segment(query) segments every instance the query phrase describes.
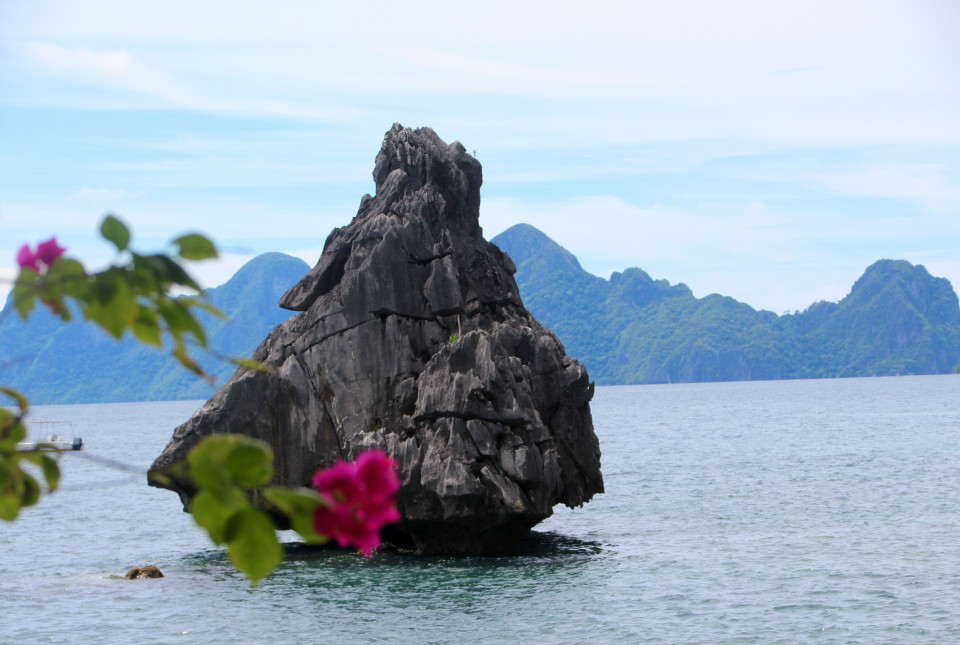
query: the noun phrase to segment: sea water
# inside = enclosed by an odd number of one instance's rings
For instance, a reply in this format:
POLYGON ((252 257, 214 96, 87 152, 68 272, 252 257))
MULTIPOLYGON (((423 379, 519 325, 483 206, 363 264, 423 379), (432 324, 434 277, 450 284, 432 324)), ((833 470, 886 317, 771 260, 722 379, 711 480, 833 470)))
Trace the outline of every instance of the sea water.
POLYGON ((12 523, 0 523, 0 643, 522 643, 960 643, 960 376, 599 387, 592 406, 607 492, 579 510, 560 509, 512 552, 498 557, 466 558, 379 554, 368 561, 352 553, 305 549, 285 532, 286 556, 279 570, 254 591, 183 512, 175 494, 145 486, 145 470, 164 446, 174 426, 188 418, 199 402, 177 402, 37 407, 33 417, 63 420, 85 442, 86 451, 63 455, 63 487, 12 523), (127 568, 157 564, 165 579, 122 581, 127 568))

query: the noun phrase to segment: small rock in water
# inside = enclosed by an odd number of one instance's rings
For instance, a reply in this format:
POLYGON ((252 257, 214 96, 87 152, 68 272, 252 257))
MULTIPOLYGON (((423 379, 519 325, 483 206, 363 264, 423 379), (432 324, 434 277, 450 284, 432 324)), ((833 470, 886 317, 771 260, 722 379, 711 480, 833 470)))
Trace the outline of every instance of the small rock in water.
POLYGON ((159 568, 153 565, 149 565, 142 567, 135 567, 131 569, 125 574, 124 579, 128 580, 132 580, 148 578, 162 578, 164 575, 159 568))

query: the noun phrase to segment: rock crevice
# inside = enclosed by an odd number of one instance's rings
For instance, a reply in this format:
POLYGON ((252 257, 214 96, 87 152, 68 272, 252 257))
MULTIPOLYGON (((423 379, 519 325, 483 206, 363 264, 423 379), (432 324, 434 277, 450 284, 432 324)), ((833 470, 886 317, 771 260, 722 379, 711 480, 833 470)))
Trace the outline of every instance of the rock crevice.
MULTIPOLYGON (((404 521, 388 530, 387 538, 432 553, 481 553, 498 551, 551 514, 554 504, 581 505, 603 490, 598 442, 593 430, 589 404, 594 390, 583 366, 566 356, 562 344, 529 314, 519 298, 511 258, 483 239, 479 221, 481 167, 457 142, 447 145, 429 128, 413 130, 395 125, 386 135, 373 172, 377 194, 364 196, 353 222, 330 233, 317 265, 281 299, 280 306, 300 312, 270 334, 252 357, 274 369, 266 373, 242 369, 180 428, 151 470, 164 470, 178 461, 205 435, 233 431, 268 441, 275 451, 278 484, 305 486, 317 469, 376 447, 387 451, 400 465, 402 486, 398 502, 404 521)), ((175 479, 168 484, 187 504, 193 492, 189 482, 175 479)))

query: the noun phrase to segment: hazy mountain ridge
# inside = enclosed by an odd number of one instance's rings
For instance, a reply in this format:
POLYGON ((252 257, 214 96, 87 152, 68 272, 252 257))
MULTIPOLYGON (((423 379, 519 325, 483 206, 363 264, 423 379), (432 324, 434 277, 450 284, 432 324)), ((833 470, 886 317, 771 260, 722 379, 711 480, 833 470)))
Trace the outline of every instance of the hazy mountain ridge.
MULTIPOLYGON (((568 354, 583 362, 598 384, 654 383, 951 373, 960 364, 960 304, 949 280, 931 276, 924 267, 901 260, 881 260, 868 267, 841 302, 815 302, 802 312, 780 316, 714 293, 697 299, 685 285, 654 279, 639 268, 629 268, 606 279, 585 272, 575 256, 532 226, 521 223, 491 239, 511 256, 517 267, 516 279, 526 307, 564 343, 568 354)), ((215 388, 185 371, 163 352, 128 339, 116 341, 80 319, 65 325, 40 306, 25 324, 11 309, 9 298, 0 317, 0 382, 23 391, 36 404, 188 399, 209 397, 215 388)), ((229 316, 229 321, 204 317, 211 347, 221 356, 248 356, 275 326, 291 315, 277 305, 279 298, 310 269, 304 261, 278 253, 267 253, 248 262, 226 284, 206 291, 209 300, 229 316)), ((221 386, 234 371, 233 365, 213 355, 198 353, 201 362, 221 386)))
MULTIPOLYGON (((15 314, 9 296, 0 319, 0 382, 23 391, 34 404, 48 404, 193 399, 208 398, 216 388, 188 372, 171 359, 165 351, 143 345, 130 338, 117 341, 76 315, 71 323, 63 323, 40 306, 26 323, 15 314)), ((195 354, 204 369, 215 377, 217 387, 225 383, 236 368, 222 357, 248 357, 274 327, 290 317, 291 313, 278 307, 278 299, 310 269, 302 260, 279 253, 267 253, 251 259, 225 284, 205 291, 209 301, 229 317, 226 321, 203 313, 202 318, 211 348, 217 355, 196 350, 195 354)))
POLYGON ((960 364, 960 304, 948 279, 932 277, 923 266, 900 260, 881 260, 870 266, 840 303, 819 302, 796 314, 780 316, 716 294, 697 299, 685 285, 654 279, 638 268, 627 269, 606 280, 583 271, 575 257, 533 226, 520 223, 491 240, 509 254, 517 266, 516 278, 525 304, 538 319, 557 334, 571 355, 585 363, 593 379, 602 384, 685 382, 950 373, 960 364))

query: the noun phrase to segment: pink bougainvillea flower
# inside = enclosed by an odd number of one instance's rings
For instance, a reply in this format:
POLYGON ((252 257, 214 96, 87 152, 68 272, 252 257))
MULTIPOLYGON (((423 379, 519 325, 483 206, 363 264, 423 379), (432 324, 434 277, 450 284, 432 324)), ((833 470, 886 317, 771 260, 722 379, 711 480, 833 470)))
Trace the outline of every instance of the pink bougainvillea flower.
POLYGON ((62 257, 66 250, 64 247, 59 246, 55 237, 53 237, 48 240, 38 244, 36 254, 37 259, 48 267, 52 267, 60 257, 62 257))
POLYGON ((48 268, 52 267, 61 256, 65 253, 66 249, 60 246, 57 242, 55 236, 48 240, 38 244, 36 251, 34 251, 26 244, 21 247, 17 255, 17 261, 21 269, 30 269, 39 274, 44 266, 48 268))
POLYGON ((36 254, 32 251, 28 245, 24 244, 19 250, 17 257, 17 263, 21 269, 30 269, 37 273, 40 273, 39 259, 36 254))
POLYGON ((329 468, 318 471, 313 477, 312 484, 329 503, 315 510, 313 520, 314 530, 335 540, 342 546, 354 546, 368 559, 381 542, 380 529, 384 526, 398 521, 402 518, 396 507, 396 494, 400 486, 396 470, 396 462, 381 451, 369 451, 360 455, 354 463, 339 462, 329 468))

